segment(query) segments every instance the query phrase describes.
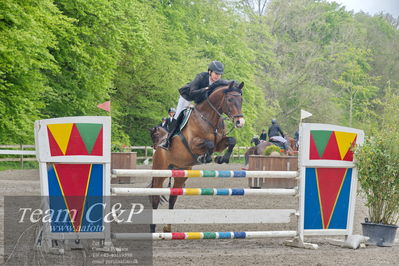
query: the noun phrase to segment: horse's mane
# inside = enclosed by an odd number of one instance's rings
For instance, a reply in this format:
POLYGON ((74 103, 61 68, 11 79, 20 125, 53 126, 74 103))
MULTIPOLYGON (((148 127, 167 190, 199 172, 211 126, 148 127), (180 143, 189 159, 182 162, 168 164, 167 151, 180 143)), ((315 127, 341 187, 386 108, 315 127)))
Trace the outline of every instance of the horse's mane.
POLYGON ((234 80, 219 80, 217 81, 211 85, 209 87, 207 91, 207 97, 208 97, 218 89, 224 87, 232 85, 230 88, 224 90, 224 94, 225 93, 232 91, 236 91, 242 94, 242 90, 238 88, 239 84, 234 80))

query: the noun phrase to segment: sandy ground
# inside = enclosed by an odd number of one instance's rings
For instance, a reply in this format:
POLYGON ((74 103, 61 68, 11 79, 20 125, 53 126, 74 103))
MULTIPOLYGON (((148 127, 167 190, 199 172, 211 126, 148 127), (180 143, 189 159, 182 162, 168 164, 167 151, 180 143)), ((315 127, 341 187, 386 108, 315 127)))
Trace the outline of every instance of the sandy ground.
MULTIPOLYGON (((298 265, 399 265, 399 244, 397 240, 394 247, 386 248, 371 246, 357 250, 345 249, 331 245, 325 238, 315 237, 305 239, 309 242, 319 244, 319 250, 310 250, 288 247, 283 245, 284 239, 213 240, 159 241, 153 242, 153 265, 298 265)), ((176 208, 183 209, 210 208, 214 209, 223 208, 240 208, 245 209, 268 208, 296 208, 298 200, 294 197, 216 197, 180 197, 176 204, 176 208)), ((27 195, 40 195, 39 170, 0 171, 0 218, 3 222, 4 210, 4 196, 27 195)), ((14 261, 12 257, 8 260, 7 264, 12 265, 90 265, 85 259, 87 250, 75 250, 69 251, 63 256, 52 256, 53 260, 40 259, 41 254, 37 254, 31 249, 25 249, 26 255, 22 260, 14 261)), ((297 221, 294 217, 290 223, 283 225, 252 225, 233 224, 229 225, 174 225, 173 231, 187 232, 192 231, 248 231, 295 230, 297 221)), ((189 179, 186 187, 247 187, 249 182, 245 179, 189 179)), ((361 223, 367 214, 367 210, 364 205, 362 200, 359 196, 356 204, 354 234, 361 234, 361 223)), ((195 169, 230 170, 240 170, 243 165, 235 164, 227 166, 222 166, 210 164, 195 169)), ((4 255, 4 224, 0 223, 0 241, 1 261, 8 258, 9 254, 4 255)), ((22 241, 27 247, 33 247, 34 230, 30 230, 24 237, 22 241)), ((146 179, 136 179, 131 186, 136 187, 142 187, 149 183, 146 179)), ((156 229, 161 231, 161 225, 156 229)), ((161 208, 167 208, 166 204, 161 208)), ((19 252, 18 246, 15 252, 19 252)))

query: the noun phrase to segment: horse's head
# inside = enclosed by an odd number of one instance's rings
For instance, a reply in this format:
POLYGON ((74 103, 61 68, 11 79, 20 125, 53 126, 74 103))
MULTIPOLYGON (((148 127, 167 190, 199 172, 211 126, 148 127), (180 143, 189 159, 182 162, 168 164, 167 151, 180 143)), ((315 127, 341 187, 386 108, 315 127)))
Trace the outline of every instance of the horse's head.
POLYGON ((226 114, 229 118, 233 120, 234 127, 239 128, 243 127, 245 123, 244 116, 242 112, 242 104, 243 100, 242 95, 242 89, 244 85, 244 82, 242 82, 238 85, 237 83, 233 81, 229 85, 227 89, 223 89, 223 93, 224 95, 222 100, 221 107, 222 112, 226 114))
POLYGON ((153 148, 156 148, 168 134, 167 130, 160 126, 157 126, 149 129, 151 138, 153 143, 153 148))

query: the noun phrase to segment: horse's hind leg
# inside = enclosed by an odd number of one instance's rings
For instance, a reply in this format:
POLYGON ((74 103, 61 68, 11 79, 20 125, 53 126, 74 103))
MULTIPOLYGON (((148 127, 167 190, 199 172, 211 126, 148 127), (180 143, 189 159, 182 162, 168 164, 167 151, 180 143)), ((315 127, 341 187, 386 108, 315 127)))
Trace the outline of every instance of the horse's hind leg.
MULTIPOLYGON (((174 181, 173 188, 183 188, 187 179, 188 178, 174 178, 174 181)), ((174 209, 175 204, 177 200, 177 196, 170 196, 169 199, 169 209, 174 209)), ((166 232, 170 232, 172 231, 171 224, 168 224, 164 226, 163 231, 166 232)), ((187 169, 190 170, 191 170, 191 168, 187 169)))

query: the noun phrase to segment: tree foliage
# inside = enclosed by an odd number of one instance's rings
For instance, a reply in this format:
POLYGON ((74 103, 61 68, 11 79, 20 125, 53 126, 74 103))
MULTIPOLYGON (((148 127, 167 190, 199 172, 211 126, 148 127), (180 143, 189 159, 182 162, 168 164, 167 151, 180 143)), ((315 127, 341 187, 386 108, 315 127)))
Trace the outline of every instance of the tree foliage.
POLYGON ((277 118, 284 131, 291 135, 298 128, 300 108, 313 112, 312 121, 368 128, 375 124, 371 119, 383 111, 380 103, 385 101, 388 89, 398 87, 399 62, 397 58, 399 47, 398 21, 388 14, 371 15, 348 12, 339 4, 313 0, 116 0, 55 0, 29 1, 6 0, 0 3, 0 116, 0 143, 31 143, 33 139, 33 121, 43 118, 85 115, 109 115, 95 105, 108 100, 112 101, 113 141, 127 145, 147 145, 151 143, 147 129, 159 123, 170 107, 177 106, 179 88, 194 78, 197 73, 207 70, 209 62, 216 59, 225 63, 225 79, 244 81, 244 111, 247 126, 232 133, 238 140, 238 145, 248 145, 252 135, 267 127, 271 118, 277 118))

